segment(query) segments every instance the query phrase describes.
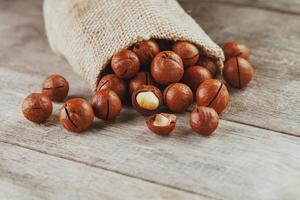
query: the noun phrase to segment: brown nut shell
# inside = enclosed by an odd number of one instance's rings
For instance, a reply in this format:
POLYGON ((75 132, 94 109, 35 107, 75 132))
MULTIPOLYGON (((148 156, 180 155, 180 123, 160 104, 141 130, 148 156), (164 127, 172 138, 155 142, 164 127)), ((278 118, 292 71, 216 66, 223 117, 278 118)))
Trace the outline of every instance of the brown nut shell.
POLYGON ((153 79, 150 73, 148 72, 140 72, 136 74, 136 76, 131 79, 129 83, 129 90, 130 94, 131 94, 139 87, 143 85, 151 85, 155 86, 156 84, 153 79))
POLYGON ((147 66, 149 67, 154 57, 160 52, 160 48, 156 41, 154 40, 145 40, 147 41, 137 42, 133 47, 133 53, 134 51, 137 55, 139 59, 141 66, 147 66))
POLYGON ((184 69, 182 61, 180 57, 175 53, 171 51, 165 51, 156 55, 151 64, 151 74, 154 80, 158 83, 164 85, 168 85, 180 81, 184 73, 184 69))
POLYGON ((40 123, 44 122, 49 118, 52 113, 53 107, 52 102, 48 96, 38 93, 32 93, 24 99, 22 106, 22 110, 23 114, 28 120, 36 123, 40 123))
POLYGON ((224 67, 223 70, 223 74, 224 80, 232 86, 240 89, 247 86, 249 84, 253 77, 254 72, 253 68, 250 63, 246 60, 240 57, 233 57, 226 62, 224 67))
POLYGON ((110 121, 115 120, 120 113, 122 108, 122 104, 120 99, 118 95, 113 91, 109 89, 104 90, 96 91, 94 95, 91 100, 91 104, 95 115, 98 118, 103 120, 110 121))
POLYGON ((212 76, 212 77, 216 77, 218 73, 218 68, 215 62, 210 58, 206 56, 201 56, 199 60, 199 65, 204 67, 209 70, 212 76))
POLYGON ((229 98, 229 94, 227 88, 224 84, 219 81, 215 79, 211 79, 204 81, 198 88, 196 94, 196 101, 199 106, 203 106, 210 107, 215 109, 217 113, 221 113, 228 105, 229 98))
POLYGON ((198 49, 194 44, 187 42, 176 42, 173 47, 172 50, 181 57, 182 61, 183 61, 184 67, 188 67, 196 65, 199 59, 200 54, 198 49))
POLYGON ((189 118, 190 125, 193 130, 194 131, 202 135, 203 135, 207 136, 212 134, 216 129, 218 126, 219 121, 219 117, 216 111, 213 109, 209 107, 203 107, 202 106, 194 108, 190 115, 190 120, 189 118))
POLYGON ((160 135, 169 135, 174 129, 176 125, 177 119, 177 117, 173 114, 163 113, 159 113, 161 114, 156 114, 145 118, 145 122, 146 122, 148 128, 154 133, 160 135), (165 124, 159 124, 155 123, 156 120, 161 118, 165 118, 169 120, 170 121, 165 124))
POLYGON ((151 115, 155 113, 159 110, 163 103, 163 99, 161 91, 156 87, 151 85, 143 85, 134 91, 131 97, 132 104, 135 109, 141 114, 145 116, 151 115), (139 104, 138 99, 137 99, 139 94, 143 94, 142 93, 147 95, 150 94, 151 94, 155 99, 156 97, 154 105, 152 100, 152 102, 150 101, 154 98, 150 98, 146 97, 142 99, 145 101, 139 104), (151 105, 152 108, 151 109, 145 108, 149 105, 151 105))
POLYGON ((104 76, 103 76, 99 82, 96 91, 101 90, 110 89, 117 93, 120 98, 123 100, 127 92, 127 86, 124 80, 120 79, 114 74, 109 74, 104 76))
POLYGON ((201 66, 193 66, 186 69, 184 75, 183 82, 187 84, 192 90, 195 93, 200 84, 204 82, 205 80, 212 79, 212 76, 209 70, 201 66))
POLYGON ((193 101, 193 93, 191 89, 186 85, 182 83, 174 83, 170 85, 164 90, 163 96, 164 98, 164 102, 166 105, 172 112, 177 113, 181 113, 185 112, 192 103, 193 101))
POLYGON ((89 128, 91 125, 94 119, 94 114, 93 110, 91 106, 86 100, 79 98, 73 98, 75 99, 71 99, 66 102, 65 102, 60 111, 59 118, 59 120, 62 126, 69 131, 78 133, 83 131, 89 128))
POLYGON ((139 71, 140 67, 140 62, 138 57, 133 51, 127 50, 123 50, 117 53, 112 57, 111 66, 114 72, 118 78, 124 79, 128 79, 133 77, 139 71))
POLYGON ((67 97, 69 90, 69 85, 67 80, 63 77, 59 75, 55 74, 55 75, 48 76, 44 81, 42 87, 42 93, 50 98, 52 101, 61 102, 67 97))
POLYGON ((250 55, 250 51, 248 47, 246 45, 242 44, 237 41, 231 40, 233 41, 229 41, 224 44, 223 49, 226 60, 227 60, 233 57, 241 57, 247 60, 249 60, 250 55))

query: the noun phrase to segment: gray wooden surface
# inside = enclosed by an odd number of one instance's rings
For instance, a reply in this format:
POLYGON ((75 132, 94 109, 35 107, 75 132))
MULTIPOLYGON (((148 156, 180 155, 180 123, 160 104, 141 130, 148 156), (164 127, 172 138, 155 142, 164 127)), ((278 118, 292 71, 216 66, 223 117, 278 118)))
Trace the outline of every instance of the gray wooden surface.
POLYGON ((186 10, 195 18, 214 40, 220 44, 229 39, 236 38, 248 44, 252 51, 251 61, 255 68, 255 77, 250 86, 242 91, 231 89, 230 107, 221 117, 222 119, 216 133, 210 137, 202 137, 192 133, 188 125, 188 113, 180 115, 177 130, 169 137, 160 137, 149 133, 142 118, 131 108, 124 108, 120 117, 116 123, 108 123, 97 120, 91 129, 83 135, 71 134, 61 128, 57 120, 57 110, 61 105, 56 103, 54 115, 46 124, 38 125, 27 122, 21 114, 21 104, 24 97, 31 92, 39 91, 41 83, 45 76, 52 73, 62 74, 69 80, 71 87, 70 96, 90 98, 90 92, 87 84, 71 71, 65 60, 53 54, 49 48, 43 27, 42 12, 42 0, 0 0, 0 172, 0 199, 229 199, 300 199, 300 137, 300 88, 300 5, 298 0, 249 1, 225 0, 202 1, 194 0, 179 1, 186 10))

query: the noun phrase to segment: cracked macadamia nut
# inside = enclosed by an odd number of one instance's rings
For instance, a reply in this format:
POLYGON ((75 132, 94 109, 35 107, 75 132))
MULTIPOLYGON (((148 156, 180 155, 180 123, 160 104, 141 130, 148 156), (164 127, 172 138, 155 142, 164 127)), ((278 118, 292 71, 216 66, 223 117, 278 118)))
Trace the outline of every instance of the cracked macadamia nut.
POLYGON ((149 67, 153 59, 160 51, 160 50, 159 46, 155 40, 145 40, 147 41, 137 42, 133 47, 133 53, 134 51, 137 55, 139 59, 141 66, 144 66, 149 67))
POLYGON ((24 99, 22 106, 22 110, 24 117, 30 121, 37 123, 41 123, 45 121, 49 118, 52 113, 52 111, 53 107, 52 102, 48 96, 38 93, 32 93, 24 99))
POLYGON ((59 75, 51 75, 44 80, 42 87, 42 93, 50 98, 52 101, 61 102, 67 97, 69 89, 69 85, 66 79, 63 77, 59 75))
POLYGON ((232 86, 240 89, 247 86, 249 84, 253 77, 254 71, 250 63, 246 60, 240 57, 233 57, 226 62, 224 67, 223 70, 223 74, 224 80, 232 86))
POLYGON ((140 86, 137 90, 136 89, 133 93, 131 98, 133 107, 140 113, 143 115, 150 115, 156 113, 162 105, 163 103, 162 95, 160 90, 154 86, 148 85, 142 85, 144 86, 140 86))
POLYGON ((196 92, 196 101, 199 106, 204 106, 214 108, 217 113, 220 113, 228 106, 229 96, 227 88, 224 84, 217 80, 213 79, 209 79, 209 80, 204 81, 198 88, 196 92))
POLYGON ((212 76, 212 77, 216 77, 218 73, 218 68, 215 62, 211 59, 206 56, 201 56, 199 60, 199 65, 204 67, 209 70, 212 76))
POLYGON ((117 93, 118 96, 122 99, 124 99, 125 96, 127 91, 127 87, 125 81, 121 79, 120 79, 114 74, 110 74, 103 76, 101 80, 99 82, 96 91, 101 90, 110 89, 117 93))
POLYGON ((169 85, 164 91, 163 95, 164 99, 164 102, 169 109, 173 112, 178 113, 182 113, 186 111, 188 107, 192 104, 193 100, 193 93, 191 89, 186 85, 182 83, 176 83, 169 85))
POLYGON ((136 76, 131 79, 129 83, 129 91, 131 95, 138 87, 139 87, 143 85, 151 85, 155 86, 156 84, 151 76, 152 75, 148 72, 140 72, 136 74, 136 76))
POLYGON ((171 51, 164 51, 155 56, 155 57, 152 62, 151 67, 151 74, 154 80, 158 83, 164 85, 168 85, 180 81, 184 73, 184 69, 182 61, 180 57, 175 53, 171 51))
POLYGON ((104 90, 96 91, 94 95, 91 100, 91 104, 95 115, 98 118, 103 120, 110 121, 115 120, 120 113, 122 108, 121 100, 120 99, 118 95, 113 91, 109 89, 104 90))
POLYGON ((73 98, 75 99, 68 100, 62 107, 60 111, 59 118, 59 120, 62 126, 69 131, 74 132, 81 132, 89 128, 91 125, 94 119, 94 114, 93 110, 91 106, 86 100, 79 98, 73 98))
POLYGON ((188 42, 176 42, 173 47, 172 50, 181 57, 182 61, 183 61, 184 67, 189 67, 194 65, 198 62, 200 53, 199 52, 198 48, 193 44, 188 42))
POLYGON ((223 49, 226 60, 227 60, 233 57, 241 57, 247 60, 248 60, 250 55, 250 51, 248 47, 246 45, 242 44, 237 41, 229 41, 224 44, 223 49))
POLYGON ((140 62, 138 57, 133 51, 127 50, 123 50, 117 53, 112 57, 111 66, 113 70, 117 77, 123 79, 127 79, 131 78, 136 75, 140 68, 140 62))
POLYGON ((211 79, 212 79, 212 76, 209 70, 203 67, 199 66, 193 66, 186 69, 184 75, 183 82, 187 84, 192 90, 195 93, 199 85, 206 80, 211 79))
POLYGON ((145 120, 146 123, 148 128, 154 133, 161 135, 169 135, 174 129, 175 128, 177 119, 175 115, 173 114, 163 113, 159 113, 161 114, 156 114, 149 117, 146 117, 145 120))
POLYGON ((190 125, 193 130, 194 131, 202 135, 203 135, 207 136, 212 134, 216 129, 218 126, 219 121, 219 117, 216 111, 213 109, 209 107, 203 107, 202 106, 194 108, 190 115, 190 120, 189 118, 190 125))

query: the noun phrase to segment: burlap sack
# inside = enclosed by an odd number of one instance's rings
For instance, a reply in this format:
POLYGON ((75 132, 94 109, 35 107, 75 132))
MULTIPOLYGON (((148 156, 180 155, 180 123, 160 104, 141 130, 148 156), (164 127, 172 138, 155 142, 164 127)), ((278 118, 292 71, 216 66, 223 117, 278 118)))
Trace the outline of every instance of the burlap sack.
POLYGON ((213 42, 199 26, 181 7, 175 0, 44 0, 44 15, 46 30, 50 44, 53 50, 67 59, 75 72, 79 74, 95 89, 101 72, 111 59, 112 55, 122 49, 126 48, 139 41, 152 38, 160 39, 179 40, 189 41, 196 44, 205 54, 218 60, 219 67, 221 67, 224 58, 222 50, 213 42))

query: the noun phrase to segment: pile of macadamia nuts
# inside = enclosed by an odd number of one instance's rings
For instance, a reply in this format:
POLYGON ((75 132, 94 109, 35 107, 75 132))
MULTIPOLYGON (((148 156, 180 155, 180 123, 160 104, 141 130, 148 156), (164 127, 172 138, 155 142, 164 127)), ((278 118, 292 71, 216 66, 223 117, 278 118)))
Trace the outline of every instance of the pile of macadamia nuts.
MULTIPOLYGON (((229 96, 226 84, 216 79, 218 68, 215 60, 204 55, 196 45, 183 41, 174 42, 166 40, 151 40, 139 42, 127 49, 122 50, 114 55, 98 83, 97 88, 89 101, 79 98, 70 99, 63 104, 59 114, 59 121, 64 128, 72 132, 81 132, 89 128, 94 120, 94 116, 105 121, 113 121, 119 116, 124 102, 130 100, 134 109, 144 116, 147 127, 153 132, 160 135, 168 135, 175 129, 177 120, 176 113, 185 113, 195 100, 197 105, 191 112, 189 120, 192 130, 202 135, 211 135, 218 126, 220 113, 228 106, 229 96), (169 112, 161 112, 162 108, 167 108, 169 112)), ((24 100, 22 108, 24 116, 29 120, 38 123, 46 121, 52 113, 52 101, 62 102, 68 96, 69 85, 65 78, 59 75, 53 75, 46 78, 41 93, 33 93, 24 100)), ((249 57, 249 49, 244 45, 235 41, 228 41, 223 48, 226 60, 223 72, 224 80, 230 85, 236 88, 243 88, 251 81, 254 73, 252 66, 248 61, 249 57)))

